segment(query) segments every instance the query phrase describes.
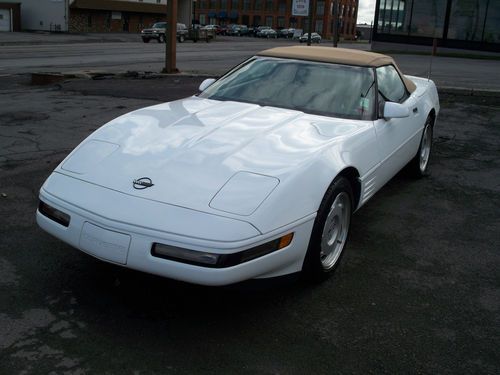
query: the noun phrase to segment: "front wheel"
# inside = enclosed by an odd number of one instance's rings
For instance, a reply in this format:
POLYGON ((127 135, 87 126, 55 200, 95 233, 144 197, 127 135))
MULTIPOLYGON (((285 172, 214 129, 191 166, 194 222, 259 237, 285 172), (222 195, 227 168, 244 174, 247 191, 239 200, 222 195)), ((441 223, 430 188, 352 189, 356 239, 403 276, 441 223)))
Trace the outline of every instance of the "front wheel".
POLYGON ((185 39, 184 35, 180 35, 178 38, 178 42, 181 43, 182 43, 186 40, 185 39))
POLYGON ((353 207, 353 195, 351 186, 348 180, 343 177, 337 177, 330 186, 321 202, 312 232, 302 271, 306 279, 313 281, 321 281, 329 277, 334 271, 338 264, 346 244, 348 235, 353 207))
POLYGON ((416 177, 425 177, 428 173, 428 166, 432 148, 433 128, 433 118, 430 116, 428 116, 425 123, 423 132, 421 140, 418 151, 414 158, 410 162, 408 166, 412 174, 416 177))

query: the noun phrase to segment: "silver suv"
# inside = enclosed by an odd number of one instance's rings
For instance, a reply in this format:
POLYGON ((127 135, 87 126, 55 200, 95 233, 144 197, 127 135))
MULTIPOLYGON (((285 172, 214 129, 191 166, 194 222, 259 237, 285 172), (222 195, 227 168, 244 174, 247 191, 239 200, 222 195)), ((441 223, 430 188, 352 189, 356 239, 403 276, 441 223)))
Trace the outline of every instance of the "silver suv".
MULTIPOLYGON (((144 43, 149 43, 150 40, 155 39, 159 43, 165 43, 166 39, 165 38, 166 27, 167 23, 165 22, 157 22, 150 27, 141 31, 141 37, 144 43)), ((177 23, 177 39, 181 44, 187 38, 188 32, 186 25, 181 23, 177 23)))

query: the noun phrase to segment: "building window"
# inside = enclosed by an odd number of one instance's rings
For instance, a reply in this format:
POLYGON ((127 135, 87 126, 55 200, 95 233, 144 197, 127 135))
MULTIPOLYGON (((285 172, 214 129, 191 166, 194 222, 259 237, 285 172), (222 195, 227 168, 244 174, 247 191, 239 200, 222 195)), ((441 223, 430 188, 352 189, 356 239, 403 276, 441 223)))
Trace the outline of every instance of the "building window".
POLYGON ((261 24, 261 16, 259 15, 257 15, 253 17, 253 25, 254 27, 262 25, 261 24))
POLYGON ((274 1, 272 0, 266 0, 266 11, 271 12, 275 11, 274 10, 274 1))
POLYGON ((317 1, 316 14, 318 16, 322 16, 324 15, 325 1, 323 0, 319 0, 317 1))
POLYGON ((278 16, 277 19, 277 27, 280 28, 284 28, 285 26, 285 17, 283 16, 278 16))
POLYGON ((231 5, 233 10, 238 10, 239 8, 239 0, 232 0, 232 5, 231 5))
POLYGON ((90 29, 92 26, 92 15, 90 14, 88 14, 87 19, 87 25, 90 29))
POLYGON ((266 20, 265 26, 273 27, 273 16, 266 16, 265 20, 266 20))
POLYGON ((278 4, 279 10, 278 8, 279 12, 280 15, 284 15, 286 12, 286 4, 287 6, 286 0, 279 0, 279 6, 278 4))
POLYGON ((199 21, 201 25, 205 25, 206 23, 206 15, 204 14, 200 14, 199 17, 199 21))
POLYGON ((207 9, 207 2, 208 4, 207 0, 201 0, 197 3, 199 3, 199 9, 207 9))
POLYGON ((217 8, 217 1, 215 0, 210 0, 209 3, 209 5, 210 9, 214 9, 217 8))
POLYGON ((221 0, 220 3, 220 7, 222 10, 226 10, 227 8, 227 0, 221 0))
POLYGON ((255 0, 254 7, 255 10, 262 10, 262 8, 263 0, 255 0))
POLYGON ((316 20, 315 31, 316 32, 321 35, 323 34, 323 20, 316 20))
POLYGON ((250 6, 251 4, 250 0, 243 0, 243 10, 250 10, 250 6))

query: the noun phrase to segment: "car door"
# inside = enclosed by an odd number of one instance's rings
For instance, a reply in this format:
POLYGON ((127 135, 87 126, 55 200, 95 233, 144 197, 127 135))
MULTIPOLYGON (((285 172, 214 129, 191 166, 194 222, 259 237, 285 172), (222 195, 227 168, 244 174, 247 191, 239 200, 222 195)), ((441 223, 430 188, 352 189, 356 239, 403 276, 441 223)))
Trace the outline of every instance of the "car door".
POLYGON ((384 184, 397 173, 400 169, 406 165, 417 152, 420 139, 421 128, 420 124, 422 114, 420 113, 415 96, 409 94, 397 70, 391 65, 376 68, 377 83, 379 104, 379 117, 374 123, 378 144, 378 150, 381 163, 379 167, 377 179, 379 187, 384 184), (399 103, 408 109, 409 116, 402 118, 383 118, 383 112, 384 104, 389 101, 399 103))

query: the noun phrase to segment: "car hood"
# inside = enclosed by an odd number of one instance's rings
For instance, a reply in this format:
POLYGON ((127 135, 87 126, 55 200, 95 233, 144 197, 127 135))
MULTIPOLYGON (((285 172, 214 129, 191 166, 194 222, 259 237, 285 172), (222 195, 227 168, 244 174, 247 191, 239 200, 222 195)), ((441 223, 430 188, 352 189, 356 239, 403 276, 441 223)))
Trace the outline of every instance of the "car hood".
POLYGON ((163 28, 148 28, 146 29, 141 30, 144 32, 162 31, 165 31, 165 29, 163 28))
MULTIPOLYGON (((63 161, 56 171, 104 187, 135 196, 207 212, 212 212, 217 206, 210 203, 221 189, 232 179, 229 189, 237 192, 238 184, 254 184, 263 200, 282 181, 293 174, 300 173, 301 167, 328 145, 354 133, 361 128, 360 121, 344 120, 304 114, 303 112, 236 102, 220 101, 192 97, 182 100, 158 105, 135 111, 115 119, 92 134, 63 161)), ((228 205, 226 201, 217 204, 223 209, 228 205)), ((244 209, 246 216, 253 211, 244 209)))

